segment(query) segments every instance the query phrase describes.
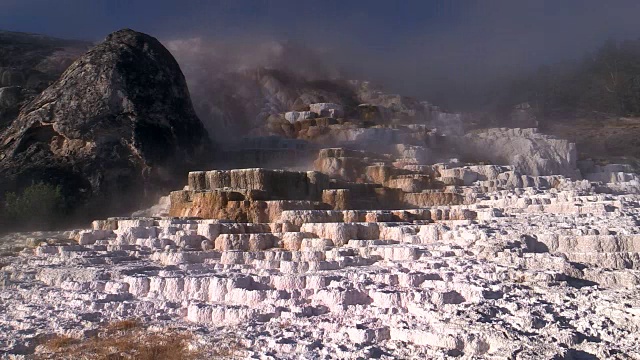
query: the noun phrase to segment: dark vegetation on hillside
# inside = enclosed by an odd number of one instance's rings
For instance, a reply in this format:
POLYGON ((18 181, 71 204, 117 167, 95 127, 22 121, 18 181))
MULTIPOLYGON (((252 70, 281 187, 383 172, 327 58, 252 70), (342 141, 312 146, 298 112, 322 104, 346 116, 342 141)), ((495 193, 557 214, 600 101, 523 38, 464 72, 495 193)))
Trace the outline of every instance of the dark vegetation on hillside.
POLYGON ((504 90, 502 94, 508 94, 497 101, 500 107, 527 102, 533 107, 541 121, 575 117, 612 116, 640 116, 640 39, 632 41, 617 42, 611 39, 594 52, 586 54, 582 59, 574 61, 542 66, 538 70, 526 77, 512 81, 504 90))
POLYGON ((18 227, 16 225, 26 228, 36 228, 48 230, 54 227, 56 222, 62 218, 67 209, 63 195, 61 191, 61 187, 42 183, 38 183, 25 188, 21 193, 9 192, 5 195, 5 199, 0 214, 9 221, 8 226, 18 227))

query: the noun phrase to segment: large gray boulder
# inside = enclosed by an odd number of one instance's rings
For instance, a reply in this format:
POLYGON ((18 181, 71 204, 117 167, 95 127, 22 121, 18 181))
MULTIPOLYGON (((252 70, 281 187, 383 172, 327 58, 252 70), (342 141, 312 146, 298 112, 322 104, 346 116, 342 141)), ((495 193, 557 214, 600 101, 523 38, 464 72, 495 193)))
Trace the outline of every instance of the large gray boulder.
MULTIPOLYGON (((176 61, 158 40, 148 35, 129 30, 121 30, 108 36, 105 41, 88 52, 72 64, 57 81, 22 109, 19 116, 0 137, 0 190, 14 189, 26 186, 38 180, 62 185, 65 194, 81 202, 94 199, 110 199, 121 208, 133 206, 143 197, 175 186, 186 170, 199 164, 209 147, 208 134, 194 112, 184 77, 176 61)), ((101 203, 100 207, 107 208, 109 204, 101 203)))

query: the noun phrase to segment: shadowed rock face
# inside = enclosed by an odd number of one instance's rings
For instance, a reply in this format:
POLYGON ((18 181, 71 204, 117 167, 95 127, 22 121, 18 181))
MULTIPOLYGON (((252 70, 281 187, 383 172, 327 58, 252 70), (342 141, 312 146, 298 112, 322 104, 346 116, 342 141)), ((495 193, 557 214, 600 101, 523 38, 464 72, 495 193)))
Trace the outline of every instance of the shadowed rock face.
MULTIPOLYGON (((135 195, 126 198, 132 203, 152 191, 175 185, 176 173, 181 173, 198 162, 209 146, 208 135, 193 109, 183 74, 173 56, 153 37, 130 30, 121 30, 108 36, 105 41, 88 52, 72 64, 57 81, 23 109, 17 119, 0 137, 0 190, 13 189, 29 185, 33 181, 44 181, 62 184, 64 192, 82 201, 107 195, 116 200, 115 194, 135 195)), ((120 207, 128 207, 125 201, 120 207)))

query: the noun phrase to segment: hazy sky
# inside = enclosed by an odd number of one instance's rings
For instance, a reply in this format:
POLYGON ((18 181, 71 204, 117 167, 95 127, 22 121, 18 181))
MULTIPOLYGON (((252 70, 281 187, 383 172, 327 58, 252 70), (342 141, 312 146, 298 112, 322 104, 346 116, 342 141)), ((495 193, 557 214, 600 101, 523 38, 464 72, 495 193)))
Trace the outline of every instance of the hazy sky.
POLYGON ((308 0, 216 1, 194 0, 171 1, 165 0, 0 0, 0 29, 42 33, 59 37, 100 40, 110 32, 125 27, 149 33, 163 40, 198 36, 207 38, 240 40, 252 38, 292 39, 312 47, 330 49, 333 60, 381 82, 396 90, 423 97, 434 97, 482 91, 483 84, 491 80, 527 70, 538 64, 579 57, 609 38, 640 38, 640 0, 417 0, 364 0, 360 1, 308 0))
POLYGON ((380 1, 372 0, 350 1, 318 0, 314 1, 298 0, 246 0, 228 0, 224 1, 186 0, 179 1, 157 0, 0 0, 0 27, 12 30, 44 33, 61 37, 81 37, 85 39, 99 39, 115 29, 129 27, 160 36, 193 33, 224 36, 254 32, 275 36, 303 38, 313 38, 327 36, 344 36, 366 44, 395 41, 400 38, 426 32, 432 32, 456 22, 467 10, 476 6, 476 1, 380 1))

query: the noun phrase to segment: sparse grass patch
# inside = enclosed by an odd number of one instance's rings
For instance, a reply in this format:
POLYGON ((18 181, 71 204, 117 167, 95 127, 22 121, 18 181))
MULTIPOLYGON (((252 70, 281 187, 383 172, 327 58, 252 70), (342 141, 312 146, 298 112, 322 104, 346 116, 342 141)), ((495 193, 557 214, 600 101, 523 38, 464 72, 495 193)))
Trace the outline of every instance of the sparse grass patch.
POLYGON ((56 336, 45 342, 43 348, 34 358, 39 359, 71 359, 112 360, 193 360, 198 359, 199 352, 189 350, 190 334, 169 329, 161 332, 153 332, 144 327, 140 321, 134 319, 112 322, 103 327, 97 336, 86 339, 79 340, 64 336, 56 336))
POLYGON ((44 342, 44 346, 51 351, 55 352, 62 351, 70 346, 79 342, 80 341, 76 339, 65 335, 57 335, 44 342))
POLYGON ((141 326, 141 323, 136 319, 125 319, 127 320, 123 320, 110 323, 109 324, 105 326, 105 330, 110 333, 115 332, 132 330, 141 326))
POLYGON ((169 360, 190 359, 196 359, 195 355, 190 352, 187 347, 187 341, 189 340, 189 336, 185 334, 180 334, 178 335, 169 336, 163 335, 153 335, 148 338, 146 345, 139 349, 136 359, 143 360, 150 360, 165 359, 169 360))

